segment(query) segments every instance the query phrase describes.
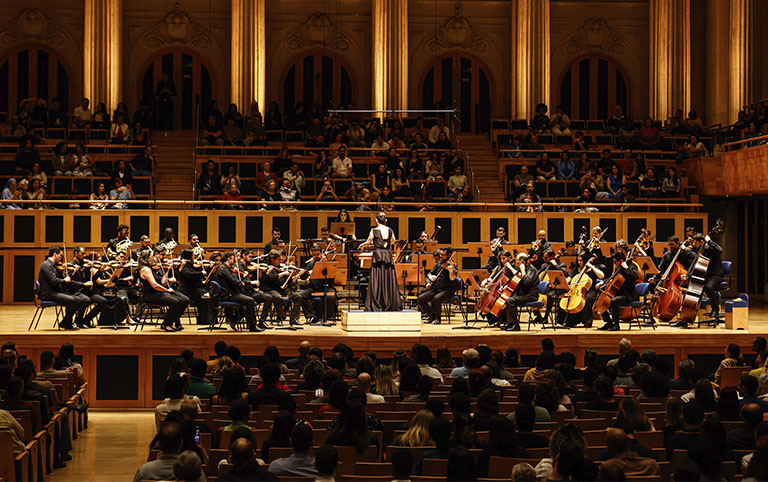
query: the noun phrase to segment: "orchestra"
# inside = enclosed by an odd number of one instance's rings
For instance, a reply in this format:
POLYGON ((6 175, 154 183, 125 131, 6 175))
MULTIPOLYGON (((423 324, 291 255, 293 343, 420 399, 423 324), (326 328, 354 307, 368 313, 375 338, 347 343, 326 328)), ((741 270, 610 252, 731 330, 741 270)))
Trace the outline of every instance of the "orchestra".
MULTIPOLYGON (((263 332, 288 320, 287 329, 300 329, 302 311, 305 325, 322 326, 336 318, 339 311, 335 270, 326 278, 312 275, 319 262, 327 273, 326 261, 335 261, 339 251, 351 253, 340 261, 349 263, 350 278, 365 281, 366 270, 359 255, 365 246, 352 236, 340 237, 323 226, 318 237, 287 245, 276 226, 265 251, 246 249, 210 253, 209 260, 197 234, 189 234, 187 247, 178 246, 173 228, 165 228, 162 239, 153 245, 148 235, 142 233, 137 244, 130 240, 130 227, 120 224, 116 236, 100 249, 74 247, 70 264, 62 247, 52 246, 39 271, 39 299, 58 302, 65 310, 58 327, 69 330, 103 325, 142 324, 142 305, 163 306, 164 316, 160 329, 169 333, 182 330, 181 318, 191 304, 195 309, 197 325, 216 325, 219 315, 234 329, 245 325, 250 332, 263 332), (236 302, 241 308, 218 311, 220 301, 236 302)), ((710 323, 717 324, 721 308, 719 289, 723 280, 722 247, 713 238, 722 231, 721 222, 707 236, 687 227, 685 242, 673 235, 667 238, 666 248, 655 266, 651 232, 643 227, 633 245, 620 238, 608 248, 603 227, 582 227, 578 239, 569 240, 555 251, 544 230, 538 231, 530 245, 510 245, 506 228, 499 226, 489 244, 492 255, 483 267, 489 275, 477 275, 476 318, 487 319, 487 326, 509 331, 520 331, 520 308, 533 301, 543 301, 545 308, 531 310, 530 323, 591 328, 595 317, 602 317, 604 324, 599 330, 618 331, 621 322, 638 314, 628 306, 639 298, 635 283, 648 282, 651 286, 645 298, 651 316, 646 316, 645 323, 667 322, 674 327, 687 328, 696 317, 701 298, 708 297, 710 323), (550 281, 546 293, 539 293, 539 282, 550 281)), ((433 267, 421 255, 426 255, 426 241, 432 241, 433 237, 423 230, 415 240, 392 243, 394 264, 420 262, 419 286, 409 281, 399 296, 405 306, 413 299, 425 324, 441 325, 444 321, 442 305, 458 294, 466 296, 469 280, 459 278, 460 252, 447 245, 437 249, 433 267)))

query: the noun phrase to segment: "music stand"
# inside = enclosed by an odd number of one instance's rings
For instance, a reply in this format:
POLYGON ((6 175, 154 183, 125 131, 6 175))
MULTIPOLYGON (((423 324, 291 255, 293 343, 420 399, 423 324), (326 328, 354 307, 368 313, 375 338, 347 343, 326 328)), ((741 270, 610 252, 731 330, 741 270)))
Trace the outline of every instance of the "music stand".
POLYGON ((332 222, 330 225, 330 233, 345 237, 345 236, 349 235, 354 235, 355 231, 355 222, 332 222))
POLYGON ((659 272, 655 264, 651 258, 647 256, 640 256, 635 259, 635 261, 640 268, 643 273, 643 279, 647 279, 647 275, 649 274, 651 275, 659 273, 659 272))
POLYGON ((467 256, 484 258, 493 256, 493 252, 490 246, 489 242, 471 242, 467 244, 468 248, 468 252, 467 256))
POLYGON ((411 262, 417 264, 419 268, 417 276, 417 285, 420 289, 422 279, 426 280, 426 273, 434 267, 435 263, 434 256, 431 254, 416 254, 411 256, 411 262), (424 272, 424 278, 421 277, 422 269, 424 272))
POLYGON ((425 252, 426 250, 429 254, 430 253, 434 252, 438 247, 438 242, 434 240, 428 240, 424 242, 425 246, 425 252))
POLYGON ((560 256, 560 262, 566 265, 570 272, 573 268, 577 263, 577 256, 560 256))
POLYGON ((612 243, 605 242, 601 242, 599 247, 601 252, 605 258, 611 258, 613 245, 612 243))
POLYGON ((111 288, 115 286, 116 281, 119 277, 124 269, 124 268, 120 267, 116 268, 105 285, 105 288, 111 288))
POLYGON ((566 248, 565 247, 566 243, 564 242, 550 242, 550 247, 556 254, 561 252, 561 250, 566 248))
POLYGON ((419 284, 419 271, 417 263, 394 263, 398 285, 402 284, 403 292, 403 303, 405 303, 407 296, 407 288, 408 284, 418 286, 419 284))
POLYGON ((319 324, 321 326, 334 326, 327 322, 328 308, 328 281, 334 282, 339 265, 339 261, 322 261, 320 262, 316 262, 313 268, 309 280, 323 280, 323 307, 324 309, 322 318, 319 324))
MULTIPOLYGON (((468 286, 471 286, 476 293, 480 293, 482 290, 478 284, 472 271, 466 270, 459 270, 457 276, 462 282, 462 292, 459 298, 459 302, 460 304, 464 302, 468 296, 468 286)), ((475 308, 475 317, 471 326, 469 324, 469 319, 465 311, 464 316, 464 325, 451 328, 454 330, 479 330, 479 327, 473 326, 478 322, 477 311, 475 308)))
MULTIPOLYGON (((563 289, 568 290, 569 286, 564 274, 561 270, 547 270, 543 279, 549 281, 550 285, 550 289, 563 289)), ((556 319, 552 319, 550 326, 543 326, 542 329, 551 329, 555 330, 560 329, 571 329, 567 326, 559 326, 556 321, 556 319)), ((555 318, 556 316, 557 305, 554 307, 555 311, 555 318)), ((549 316, 553 316, 551 312, 549 316)), ((559 296, 558 299, 563 297, 559 296)))

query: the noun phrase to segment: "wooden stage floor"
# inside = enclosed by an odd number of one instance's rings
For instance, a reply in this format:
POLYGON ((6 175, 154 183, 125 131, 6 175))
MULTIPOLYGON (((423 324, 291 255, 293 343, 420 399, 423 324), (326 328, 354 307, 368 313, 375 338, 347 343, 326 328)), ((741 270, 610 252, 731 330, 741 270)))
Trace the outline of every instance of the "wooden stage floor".
POLYGON ((594 328, 550 329, 542 329, 540 325, 532 325, 529 331, 525 322, 520 332, 507 332, 485 327, 485 321, 478 322, 475 330, 453 329, 463 325, 460 315, 454 314, 450 324, 444 323, 438 326, 424 324, 420 335, 413 334, 401 335, 389 333, 359 335, 346 333, 339 325, 329 327, 307 326, 297 331, 274 329, 259 334, 228 331, 198 331, 198 325, 189 325, 184 317, 184 331, 176 333, 163 333, 155 326, 137 330, 88 329, 71 332, 52 329, 53 317, 51 310, 45 314, 37 330, 27 331, 34 307, 19 305, 0 305, 0 340, 12 340, 22 347, 36 348, 57 346, 66 341, 74 343, 76 347, 169 350, 175 351, 185 347, 198 348, 204 353, 212 353, 212 345, 220 339, 259 353, 268 345, 275 345, 288 355, 292 354, 300 341, 305 339, 324 349, 329 349, 338 342, 345 342, 358 352, 374 351, 383 356, 391 355, 396 348, 409 349, 413 343, 424 343, 435 349, 442 344, 448 347, 456 357, 461 355, 452 351, 483 343, 500 350, 512 345, 522 350, 538 352, 540 340, 546 337, 553 338, 559 349, 577 350, 580 355, 586 347, 615 349, 617 341, 624 337, 629 337, 643 348, 654 348, 660 353, 673 353, 679 356, 688 353, 720 353, 728 342, 737 342, 747 351, 756 335, 768 336, 768 305, 761 304, 750 307, 750 330, 726 330, 723 324, 715 328, 696 328, 682 329, 661 325, 656 328, 629 329, 625 323, 619 332, 604 332, 596 329, 603 321, 595 320, 594 328))

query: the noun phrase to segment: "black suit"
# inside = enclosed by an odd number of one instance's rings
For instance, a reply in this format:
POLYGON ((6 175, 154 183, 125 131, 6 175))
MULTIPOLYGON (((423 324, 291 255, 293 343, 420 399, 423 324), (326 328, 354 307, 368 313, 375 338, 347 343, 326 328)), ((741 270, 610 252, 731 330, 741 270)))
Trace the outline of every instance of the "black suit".
POLYGON ((519 317, 518 308, 530 302, 538 300, 539 293, 538 288, 539 283, 538 272, 530 263, 525 269, 525 274, 518 284, 512 296, 507 300, 504 314, 507 328, 517 330, 519 329, 519 317))
POLYGON ((68 283, 64 281, 64 276, 62 272, 59 272, 50 259, 46 259, 41 265, 39 270, 38 279, 40 286, 39 295, 41 300, 56 302, 65 307, 65 314, 64 319, 60 321, 60 326, 64 328, 68 328, 72 327, 72 319, 75 313, 86 307, 90 304, 90 298, 84 294, 75 292, 74 294, 66 293, 84 288, 83 283, 73 280, 68 283))
MULTIPOLYGON (((243 312, 249 328, 253 328, 256 323, 256 319, 254 303, 254 299, 241 292, 242 283, 233 274, 229 266, 225 264, 221 264, 214 275, 217 282, 220 286, 219 301, 227 301, 239 303, 243 312)), ((264 309, 268 310, 269 306, 265 305, 264 309)))
MULTIPOLYGON (((700 255, 709 259, 709 264, 707 270, 703 289, 704 293, 710 301, 713 313, 719 313, 719 304, 720 298, 718 290, 721 283, 724 272, 722 265, 721 256, 723 249, 718 243, 711 240, 706 243, 700 255)), ((690 266, 689 273, 693 269, 694 265, 690 266)))
POLYGON ((619 328, 620 312, 622 307, 628 305, 639 298, 635 285, 639 275, 637 266, 631 261, 627 263, 628 268, 624 268, 620 265, 617 272, 623 276, 624 281, 620 289, 612 299, 610 305, 610 310, 603 313, 602 317, 606 324, 612 326, 614 330, 619 328))
POLYGON ((197 307, 197 324, 209 324, 215 321, 216 314, 214 304, 212 298, 208 296, 208 292, 203 283, 208 275, 202 271, 202 267, 196 267, 192 261, 187 261, 179 272, 179 291, 188 297, 193 305, 197 307))
MULTIPOLYGON (((292 322, 298 319, 300 304, 304 311, 305 317, 307 319, 316 317, 318 313, 323 313, 325 320, 335 315, 337 308, 337 302, 333 279, 324 280, 314 279, 309 279, 305 289, 297 292, 298 297, 294 303, 291 315, 292 322), (312 293, 325 293, 325 296, 315 302, 312 293)), ((316 263, 313 257, 305 262, 304 269, 307 271, 300 277, 304 280, 309 278, 309 271, 313 270, 316 263)))
MULTIPOLYGON (((103 310, 107 309, 108 301, 104 296, 95 292, 93 287, 89 288, 84 287, 76 289, 75 293, 89 297, 89 303, 82 306, 78 311, 76 320, 79 324, 90 325, 92 320, 99 316, 103 310), (84 317, 85 309, 91 304, 97 305, 84 317)), ((73 261, 72 263, 80 266, 77 272, 72 275, 72 279, 80 283, 84 283, 91 280, 90 268, 86 268, 80 263, 73 261)))

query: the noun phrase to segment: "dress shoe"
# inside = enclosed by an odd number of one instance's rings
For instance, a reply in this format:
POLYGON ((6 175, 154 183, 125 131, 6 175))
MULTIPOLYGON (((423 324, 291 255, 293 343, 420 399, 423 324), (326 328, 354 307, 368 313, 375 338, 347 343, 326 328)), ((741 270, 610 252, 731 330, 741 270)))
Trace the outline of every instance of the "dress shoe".
POLYGON ((504 331, 521 331, 520 325, 519 324, 515 324, 513 325, 506 325, 501 329, 504 331))
POLYGON ((606 324, 598 328, 598 330, 603 331, 609 331, 613 330, 613 325, 609 323, 606 324))
POLYGON ((257 333, 265 331, 260 325, 252 325, 249 329, 250 332, 255 332, 257 333))
POLYGON ((255 325, 263 331, 268 329, 272 329, 272 327, 268 327, 265 323, 266 322, 262 321, 255 325))
POLYGON ((672 327, 687 328, 687 323, 682 321, 677 321, 669 324, 672 327))
POLYGON ((308 320, 307 320, 305 324, 309 325, 313 325, 320 324, 320 320, 317 317, 313 317, 308 320))
POLYGON ((435 319, 433 322, 434 325, 440 325, 441 323, 442 322, 438 319, 435 319))
POLYGON ((620 325, 618 324, 612 326, 611 331, 620 331, 620 325))
POLYGON ((60 324, 59 327, 64 330, 71 331, 77 331, 78 329, 78 327, 77 327, 71 323, 66 323, 68 324, 60 324))
POLYGON ((174 327, 167 325, 165 325, 161 327, 162 331, 170 333, 176 332, 176 330, 174 327))
POLYGON ((76 324, 77 327, 82 329, 86 329, 93 328, 93 326, 88 323, 82 322, 76 324))
POLYGON ((175 325, 174 327, 176 331, 183 331, 184 327, 180 324, 179 325, 175 325))

